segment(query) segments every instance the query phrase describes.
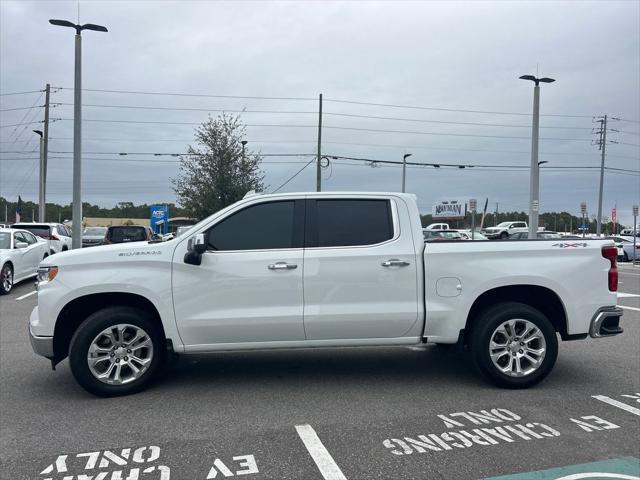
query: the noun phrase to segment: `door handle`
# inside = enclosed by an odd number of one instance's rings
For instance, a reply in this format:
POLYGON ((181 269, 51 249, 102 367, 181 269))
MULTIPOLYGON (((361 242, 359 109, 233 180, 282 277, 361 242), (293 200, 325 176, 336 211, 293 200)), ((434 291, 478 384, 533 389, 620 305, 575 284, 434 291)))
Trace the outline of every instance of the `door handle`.
POLYGON ((268 265, 268 269, 273 270, 289 270, 296 269, 298 264, 294 264, 285 262, 276 262, 278 263, 270 264, 268 265))
POLYGON ((410 262, 403 261, 398 259, 391 259, 381 263, 382 267, 390 267, 395 266, 400 267, 409 266, 410 262))

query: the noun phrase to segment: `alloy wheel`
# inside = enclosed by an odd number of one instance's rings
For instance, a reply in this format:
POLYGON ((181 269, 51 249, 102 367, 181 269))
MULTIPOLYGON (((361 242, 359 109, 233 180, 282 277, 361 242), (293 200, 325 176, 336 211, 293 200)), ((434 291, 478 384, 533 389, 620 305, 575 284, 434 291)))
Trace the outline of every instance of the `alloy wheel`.
POLYGON ((154 352, 153 345, 150 335, 140 327, 129 324, 117 324, 104 329, 94 338, 89 347, 87 357, 89 369, 95 378, 104 383, 112 385, 123 385, 134 381, 144 375, 152 361, 154 352))
POLYGON ((522 319, 510 319, 499 325, 494 331, 490 338, 489 353, 494 366, 501 372, 512 377, 521 377, 529 375, 536 371, 542 364, 546 353, 546 342, 542 331, 532 322, 522 319))

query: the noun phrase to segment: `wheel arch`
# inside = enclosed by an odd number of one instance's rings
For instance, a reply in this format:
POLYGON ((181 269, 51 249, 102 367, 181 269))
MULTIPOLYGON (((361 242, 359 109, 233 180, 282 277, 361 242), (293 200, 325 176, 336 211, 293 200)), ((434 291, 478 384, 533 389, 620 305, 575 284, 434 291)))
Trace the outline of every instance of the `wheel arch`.
POLYGON ((550 321, 563 340, 569 340, 571 336, 568 333, 566 309, 559 296, 552 290, 546 287, 535 285, 521 284, 497 287, 489 290, 480 295, 473 303, 467 316, 465 327, 466 339, 483 311, 497 303, 510 302, 519 302, 532 307, 542 312, 550 321))
POLYGON ((113 306, 127 306, 139 309, 149 314, 149 318, 158 325, 164 339, 166 339, 166 333, 158 310, 152 302, 142 295, 126 292, 110 292, 102 293, 88 294, 74 299, 65 305, 60 312, 56 320, 53 341, 53 353, 52 364, 55 365, 67 357, 71 340, 78 327, 92 314, 106 307, 113 306))

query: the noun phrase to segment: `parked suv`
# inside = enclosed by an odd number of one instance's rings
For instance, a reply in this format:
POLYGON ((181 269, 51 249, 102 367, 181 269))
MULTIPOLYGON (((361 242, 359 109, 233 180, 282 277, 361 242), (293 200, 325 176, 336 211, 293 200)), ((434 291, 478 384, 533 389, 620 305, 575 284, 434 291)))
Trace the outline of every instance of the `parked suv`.
POLYGON ((66 226, 58 223, 15 223, 10 227, 14 228, 26 230, 41 238, 42 238, 48 242, 49 250, 50 254, 58 253, 64 251, 70 250, 72 246, 71 230, 66 226))
POLYGON ((103 244, 113 244, 153 240, 153 233, 149 227, 138 225, 121 225, 117 226, 109 226, 104 238, 103 244))
POLYGON ((528 226, 526 222, 519 221, 513 222, 509 221, 507 222, 503 222, 499 224, 495 227, 490 227, 483 229, 482 233, 487 237, 491 239, 496 238, 504 239, 508 238, 512 235, 517 232, 528 231, 528 226))

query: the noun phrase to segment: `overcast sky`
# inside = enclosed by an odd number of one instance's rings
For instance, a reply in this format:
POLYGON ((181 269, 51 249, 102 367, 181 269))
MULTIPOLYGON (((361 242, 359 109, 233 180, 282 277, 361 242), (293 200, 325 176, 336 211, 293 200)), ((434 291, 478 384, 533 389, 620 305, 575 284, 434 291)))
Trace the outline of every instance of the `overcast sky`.
MULTIPOLYGON (((312 154, 316 151, 318 94, 324 94, 323 151, 325 155, 400 161, 406 152, 414 162, 512 166, 529 166, 533 83, 517 79, 523 73, 553 77, 558 81, 541 89, 540 159, 549 167, 599 167, 601 154, 592 142, 593 117, 606 114, 623 120, 610 120, 607 150, 607 167, 640 171, 640 1, 578 2, 455 2, 178 2, 174 1, 80 1, 80 22, 106 25, 109 33, 83 32, 83 87, 87 89, 210 95, 196 96, 83 91, 83 199, 109 207, 119 201, 152 202, 175 201, 169 179, 177 174, 177 159, 152 153, 182 153, 192 141, 194 125, 223 110, 260 110, 309 113, 242 113, 247 129, 248 149, 268 154, 312 154), (426 108, 405 108, 340 102, 336 100, 426 108), (292 99, 225 98, 220 96, 296 98, 292 99), (151 109, 121 108, 134 106, 155 107, 151 109), (337 114, 383 117, 365 118, 337 114)), ((0 196, 37 200, 37 138, 31 131, 41 124, 9 125, 43 119, 42 109, 12 110, 44 104, 40 94, 6 95, 17 92, 41 90, 47 82, 53 86, 52 100, 50 138, 48 200, 64 203, 71 201, 73 90, 73 30, 48 25, 50 17, 77 21, 78 2, 0 0, 0 159, 0 196)), ((432 203, 446 198, 489 198, 489 210, 527 210, 529 190, 528 170, 414 167, 408 170, 407 191, 417 193, 421 211, 430 212, 432 203)), ((541 171, 541 211, 566 210, 578 214, 581 200, 587 202, 590 215, 597 210, 598 168, 584 169, 549 169, 541 171)), ((363 161, 333 160, 323 172, 324 190, 400 190, 402 169, 394 165, 373 167, 363 161)), ((640 201, 640 175, 612 169, 605 174, 604 215, 617 203, 619 220, 631 223, 631 205, 640 201)), ((276 189, 313 157, 268 156, 263 165, 270 190, 276 189)), ((280 191, 315 190, 315 169, 311 164, 280 191)))

